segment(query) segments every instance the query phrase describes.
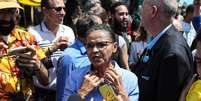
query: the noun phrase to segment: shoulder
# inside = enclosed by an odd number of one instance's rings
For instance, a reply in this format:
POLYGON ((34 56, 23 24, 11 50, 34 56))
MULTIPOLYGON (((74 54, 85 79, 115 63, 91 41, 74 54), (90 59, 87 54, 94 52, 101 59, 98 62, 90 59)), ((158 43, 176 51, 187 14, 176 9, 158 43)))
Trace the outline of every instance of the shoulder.
POLYGON ((74 61, 72 60, 76 59, 78 51, 79 50, 77 50, 73 48, 67 48, 63 53, 62 57, 66 60, 70 61, 70 60, 74 61))
POLYGON ((122 77, 127 79, 128 80, 132 80, 130 79, 134 80, 137 80, 137 76, 135 74, 128 70, 121 68, 119 68, 121 72, 122 73, 120 73, 122 77))
POLYGON ((82 68, 78 68, 72 71, 70 75, 70 79, 79 80, 81 80, 78 78, 84 78, 85 75, 89 72, 90 72, 90 65, 86 65, 88 66, 83 66, 82 68))
POLYGON ((60 23, 60 27, 66 31, 73 31, 72 28, 71 28, 68 26, 61 24, 60 23))
POLYGON ((119 66, 115 61, 115 68, 120 75, 122 76, 122 80, 124 81, 127 80, 125 81, 130 81, 131 79, 135 81, 136 79, 137 81, 137 76, 133 73, 130 71, 120 67, 119 66))
POLYGON ((118 45, 121 49, 125 44, 126 46, 126 42, 125 39, 121 36, 119 34, 118 41, 119 42, 118 45))
POLYGON ((183 33, 178 32, 175 27, 173 27, 173 26, 169 28, 161 38, 159 42, 159 45, 164 48, 168 51, 177 51, 181 50, 182 51, 185 50, 185 51, 189 49, 190 49, 182 34, 183 33), (184 49, 182 50, 180 49, 184 49))
POLYGON ((40 35, 41 31, 42 31, 40 27, 40 25, 35 25, 37 26, 30 26, 27 28, 28 32, 29 32, 33 35, 35 36, 40 35))
POLYGON ((19 28, 16 28, 14 33, 16 37, 17 35, 18 37, 17 33, 18 34, 22 36, 29 37, 33 37, 33 35, 27 31, 24 30, 19 28))
POLYGON ((26 29, 30 32, 33 31, 39 32, 38 31, 42 30, 40 29, 40 25, 35 25, 37 26, 30 26, 26 29))
POLYGON ((69 47, 65 49, 63 53, 64 55, 68 55, 72 57, 74 57, 79 54, 80 54, 80 50, 76 47, 69 47))

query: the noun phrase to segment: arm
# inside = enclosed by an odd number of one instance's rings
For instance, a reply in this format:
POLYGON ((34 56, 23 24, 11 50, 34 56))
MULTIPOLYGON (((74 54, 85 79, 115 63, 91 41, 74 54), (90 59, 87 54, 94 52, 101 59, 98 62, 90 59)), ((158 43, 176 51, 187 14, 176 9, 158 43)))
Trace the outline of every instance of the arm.
POLYGON ((129 59, 129 64, 130 68, 134 66, 136 63, 138 58, 137 53, 137 52, 134 42, 131 44, 130 50, 129 59))
POLYGON ((66 99, 64 96, 65 92, 66 93, 64 88, 66 88, 67 84, 68 77, 71 73, 73 69, 74 71, 75 65, 71 57, 67 55, 63 55, 65 56, 61 56, 58 61, 57 76, 57 86, 56 90, 57 88, 56 96, 57 100, 60 101, 66 99), (69 62, 64 62, 67 61, 69 62))
POLYGON ((129 70, 128 59, 128 49, 126 44, 125 43, 121 49, 120 48, 121 56, 121 60, 123 64, 125 67, 125 69, 129 70))
POLYGON ((36 76, 41 84, 45 86, 49 84, 48 71, 41 61, 39 61, 37 65, 38 65, 36 68, 35 72, 36 76))
POLYGON ((136 75, 134 73, 131 77, 133 78, 131 80, 130 77, 127 77, 128 80, 129 78, 129 84, 127 85, 130 85, 129 91, 131 92, 128 92, 129 101, 138 101, 139 97, 139 93, 138 80, 136 75))
POLYGON ((49 82, 48 76, 48 72, 46 68, 45 68, 43 64, 37 55, 37 51, 31 47, 24 47, 20 48, 20 50, 16 50, 10 53, 15 53, 16 57, 17 55, 16 62, 17 64, 20 68, 21 69, 25 71, 23 75, 27 76, 31 76, 33 75, 29 73, 30 71, 34 72, 39 79, 39 82, 41 82, 41 84, 47 85, 49 82), (29 72, 26 72, 27 71, 29 72))

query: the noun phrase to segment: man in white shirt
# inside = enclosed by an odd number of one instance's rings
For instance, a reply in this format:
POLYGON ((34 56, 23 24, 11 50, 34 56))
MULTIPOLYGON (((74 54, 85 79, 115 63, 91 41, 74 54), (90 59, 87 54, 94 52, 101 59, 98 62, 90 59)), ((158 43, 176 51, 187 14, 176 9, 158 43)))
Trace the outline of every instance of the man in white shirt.
POLYGON ((45 86, 40 84, 35 76, 34 80, 34 84, 35 84, 38 91, 37 94, 37 99, 41 101, 55 101, 56 91, 55 89, 56 85, 56 70, 57 66, 56 66, 58 58, 62 53, 63 50, 74 43, 75 37, 73 30, 69 27, 62 24, 65 14, 65 8, 64 1, 62 0, 42 0, 41 3, 41 9, 44 16, 44 18, 42 22, 38 25, 33 27, 31 27, 28 29, 30 33, 31 33, 35 36, 38 43, 39 44, 46 50, 46 55, 49 55, 50 57, 46 67, 48 67, 49 75, 49 85, 45 86))

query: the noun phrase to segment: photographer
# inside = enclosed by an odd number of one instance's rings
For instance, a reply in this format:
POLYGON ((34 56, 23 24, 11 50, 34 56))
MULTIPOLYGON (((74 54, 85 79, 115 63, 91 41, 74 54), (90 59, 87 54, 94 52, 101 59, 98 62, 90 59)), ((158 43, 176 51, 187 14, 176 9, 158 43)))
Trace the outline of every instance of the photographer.
POLYGON ((40 47, 36 44, 35 39, 32 35, 27 32, 16 28, 17 18, 19 14, 19 9, 23 9, 17 2, 16 0, 1 0, 0 3, 0 100, 13 101, 29 101, 33 92, 32 91, 33 87, 32 80, 32 76, 35 75, 40 79, 39 81, 45 85, 49 84, 48 83, 48 73, 41 61, 42 60, 46 58, 45 54, 40 47))

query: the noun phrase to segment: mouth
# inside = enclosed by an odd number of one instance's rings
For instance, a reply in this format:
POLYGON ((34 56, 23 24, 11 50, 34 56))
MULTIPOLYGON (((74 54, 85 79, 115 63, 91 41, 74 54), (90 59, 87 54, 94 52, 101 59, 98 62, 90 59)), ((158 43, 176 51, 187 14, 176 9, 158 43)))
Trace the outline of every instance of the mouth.
POLYGON ((92 62, 97 63, 99 63, 101 61, 101 57, 99 56, 93 56, 92 58, 92 62))

